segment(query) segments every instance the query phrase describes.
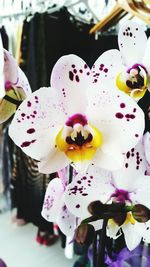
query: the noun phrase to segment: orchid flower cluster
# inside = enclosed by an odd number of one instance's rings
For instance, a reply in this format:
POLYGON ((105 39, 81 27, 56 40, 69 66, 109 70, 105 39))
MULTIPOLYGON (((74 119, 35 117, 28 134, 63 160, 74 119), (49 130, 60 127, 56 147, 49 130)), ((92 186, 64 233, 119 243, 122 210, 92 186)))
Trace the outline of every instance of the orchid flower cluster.
POLYGON ((58 171, 59 175, 49 183, 46 193, 42 211, 42 215, 46 220, 57 223, 64 234, 71 237, 75 236, 78 241, 83 243, 89 230, 96 231, 102 228, 102 222, 107 216, 107 236, 116 239, 123 231, 127 247, 132 250, 143 240, 150 243, 150 202, 149 198, 150 186, 149 168, 150 160, 150 133, 143 135, 145 126, 144 114, 137 102, 143 97, 150 86, 150 39, 148 40, 141 26, 131 21, 124 24, 118 35, 119 50, 113 49, 105 52, 98 58, 91 69, 82 59, 75 55, 67 55, 60 58, 56 63, 51 73, 50 88, 43 87, 33 93, 27 94, 30 90, 27 82, 22 83, 24 77, 20 69, 14 67, 14 61, 5 50, 4 66, 1 70, 2 74, 1 86, 4 90, 2 96, 11 94, 11 89, 16 97, 21 88, 26 90, 22 91, 26 98, 17 109, 9 129, 9 134, 13 141, 28 155, 38 161, 39 171, 46 174, 58 171), (72 180, 68 179, 68 168, 69 164, 74 168, 72 180))

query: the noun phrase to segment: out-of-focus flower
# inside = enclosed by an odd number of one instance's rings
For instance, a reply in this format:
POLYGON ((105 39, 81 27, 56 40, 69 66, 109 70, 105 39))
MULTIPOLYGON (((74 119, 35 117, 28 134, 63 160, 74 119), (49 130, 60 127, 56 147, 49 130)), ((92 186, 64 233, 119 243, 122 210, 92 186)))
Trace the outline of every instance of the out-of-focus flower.
POLYGON ((122 26, 119 31, 118 35, 118 39, 119 47, 120 51, 116 49, 114 49, 107 51, 101 55, 96 63, 97 67, 92 71, 97 75, 99 80, 108 79, 108 78, 112 79, 112 83, 115 83, 119 89, 135 99, 137 101, 143 97, 147 89, 150 90, 150 38, 148 40, 142 26, 132 21, 126 21, 122 26))
POLYGON ((51 181, 50 182, 47 188, 46 192, 42 209, 42 215, 47 221, 57 223, 61 231, 67 236, 69 236, 73 238, 76 229, 79 224, 79 220, 72 214, 71 214, 67 208, 66 204, 64 202, 64 194, 67 184, 67 173, 65 168, 64 170, 60 171, 59 174, 60 178, 55 178, 51 181))
MULTIPOLYGON (((108 220, 107 231, 107 235, 112 238, 116 239, 120 233, 120 228, 123 231, 127 247, 131 250, 135 248, 140 242, 143 237, 150 243, 150 234, 149 227, 150 223, 149 218, 150 201, 149 197, 150 187, 150 177, 145 175, 146 169, 146 162, 143 143, 141 142, 137 146, 126 153, 123 167, 119 170, 111 172, 105 172, 93 166, 91 166, 85 176, 77 175, 67 187, 65 193, 65 202, 71 213, 78 217, 81 213, 84 218, 90 217, 90 212, 92 205, 88 211, 88 207, 91 202, 100 200, 103 204, 110 204, 112 203, 123 204, 123 213, 119 212, 114 214, 111 219, 108 220), (124 205, 131 207, 124 215, 124 205)), ((99 209, 99 217, 102 210, 102 216, 103 214, 105 206, 101 209, 101 203, 99 203, 100 211, 99 209)), ((91 215, 96 210, 98 206, 95 206, 91 215)))
POLYGON ((31 91, 30 86, 27 79, 25 75, 22 71, 17 64, 16 60, 13 57, 8 51, 3 49, 1 38, 0 39, 0 59, 1 63, 0 72, 0 123, 2 123, 10 118, 15 112, 20 103, 22 102, 31 91))
MULTIPOLYGON (((51 173, 63 168, 71 162, 78 171, 85 172, 88 166, 91 162, 96 164, 100 167, 112 170, 122 167, 123 161, 123 154, 136 145, 143 133, 144 125, 144 116, 142 111, 136 103, 129 97, 120 91, 116 90, 109 90, 112 85, 109 81, 109 79, 99 83, 97 78, 82 59, 74 55, 68 55, 59 59, 53 69, 51 77, 51 88, 42 88, 30 95, 20 106, 16 113, 9 130, 9 134, 13 140, 25 153, 39 161, 39 171, 45 173, 51 173)), ((97 66, 96 62, 92 70, 97 66)))

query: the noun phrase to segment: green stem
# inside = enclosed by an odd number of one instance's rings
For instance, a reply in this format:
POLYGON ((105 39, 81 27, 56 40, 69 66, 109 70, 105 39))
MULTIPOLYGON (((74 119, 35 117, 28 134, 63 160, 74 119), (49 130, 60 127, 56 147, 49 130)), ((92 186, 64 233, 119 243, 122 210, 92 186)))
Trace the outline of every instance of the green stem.
POLYGON ((128 212, 133 210, 134 206, 132 205, 130 206, 125 206, 125 211, 128 212))

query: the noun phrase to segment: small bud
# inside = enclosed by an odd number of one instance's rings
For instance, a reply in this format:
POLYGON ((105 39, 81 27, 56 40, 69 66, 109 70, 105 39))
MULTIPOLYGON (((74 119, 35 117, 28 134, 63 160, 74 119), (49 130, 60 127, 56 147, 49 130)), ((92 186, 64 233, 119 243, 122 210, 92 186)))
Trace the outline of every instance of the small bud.
POLYGON ((147 222, 150 218, 150 210, 145 206, 140 204, 136 204, 133 208, 132 213, 133 216, 136 221, 143 223, 147 222))
POLYGON ((89 224, 81 224, 76 230, 75 235, 75 239, 77 243, 84 244, 89 246, 92 242, 94 237, 94 233, 95 231, 93 226, 89 224))
POLYGON ((126 213, 118 213, 114 215, 113 219, 118 226, 120 226, 125 222, 127 214, 126 216, 126 213))
POLYGON ((88 211, 92 214, 90 215, 97 216, 101 216, 103 212, 103 208, 104 204, 103 204, 99 201, 93 201, 95 202, 91 202, 88 207, 88 211))

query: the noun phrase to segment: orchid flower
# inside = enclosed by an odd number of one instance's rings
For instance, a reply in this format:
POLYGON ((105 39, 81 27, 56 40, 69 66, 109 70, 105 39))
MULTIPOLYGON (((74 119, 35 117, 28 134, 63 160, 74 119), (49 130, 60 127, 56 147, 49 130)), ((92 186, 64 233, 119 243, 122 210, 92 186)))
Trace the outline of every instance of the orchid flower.
MULTIPOLYGON (((87 174, 81 177, 81 175, 77 175, 73 180, 67 187, 65 193, 65 197, 64 199, 67 207, 71 213, 78 217, 82 214, 82 218, 86 218, 90 216, 90 213, 88 207, 90 203, 99 200, 103 203, 111 204, 112 203, 117 203, 124 204, 131 207, 138 204, 145 206, 146 210, 150 209, 150 201, 149 197, 150 187, 150 176, 145 176, 146 166, 146 162, 143 143, 142 140, 136 147, 127 152, 125 158, 123 167, 119 170, 111 172, 108 172, 100 170, 94 166, 91 166, 88 171, 87 174)), ((116 219, 109 219, 107 227, 107 235, 112 238, 116 239, 119 235, 121 229, 123 231, 127 247, 131 250, 135 248, 140 242, 143 237, 150 242, 150 233, 149 229, 150 221, 143 223, 136 220, 132 213, 130 209, 124 216, 124 214, 119 214, 119 221, 116 219)), ((101 213, 101 210, 98 212, 101 213)))
POLYGON ((3 49, 1 38, 0 39, 0 57, 1 63, 0 74, 0 84, 1 88, 0 93, 0 123, 2 123, 11 117, 15 112, 17 107, 26 97, 31 91, 28 81, 25 75, 19 67, 16 61, 9 52, 3 49))
MULTIPOLYGON (((83 218, 81 213, 79 217, 77 217, 70 212, 67 207, 64 201, 64 195, 68 184, 68 180, 67 175, 68 170, 67 166, 66 168, 61 170, 58 172, 59 176, 59 177, 55 178, 49 183, 45 194, 44 201, 41 214, 44 219, 50 222, 52 222, 57 223, 57 224, 62 232, 67 236, 74 238, 74 235, 77 228, 85 217, 84 216, 83 218)), ((93 225, 95 229, 99 229, 100 225, 102 228, 102 224, 95 222, 94 222, 90 224, 93 225)), ((76 173, 77 172, 73 171, 73 177, 75 177, 76 173)))
POLYGON ((147 38, 142 25, 140 25, 132 21, 126 21, 122 26, 119 31, 118 36, 118 42, 120 51, 116 49, 113 49, 105 52, 101 55, 96 63, 97 68, 93 69, 93 73, 97 74, 99 80, 104 78, 107 79, 109 78, 112 79, 112 83, 115 83, 119 89, 135 99, 137 101, 143 97, 147 89, 150 90, 150 59, 149 61, 150 53, 150 37, 148 40, 147 38))
POLYGON ((39 161, 39 171, 46 174, 62 169, 70 163, 79 171, 83 172, 87 169, 88 165, 92 162, 103 168, 112 169, 116 169, 121 167, 123 163, 123 154, 136 145, 143 133, 144 125, 144 116, 143 112, 135 102, 129 97, 120 91, 116 90, 109 90, 110 85, 109 80, 105 80, 104 83, 99 83, 85 62, 77 56, 73 55, 68 55, 60 58, 54 67, 51 76, 51 88, 42 88, 31 94, 26 98, 20 106, 15 115, 9 130, 10 136, 17 145, 29 156, 39 161))
POLYGON ((67 236, 73 237, 76 229, 79 223, 79 219, 74 216, 74 215, 70 213, 66 206, 64 202, 64 194, 67 184, 67 172, 66 168, 60 171, 59 172, 59 178, 55 178, 51 181, 50 182, 47 188, 44 200, 42 211, 41 213, 43 217, 44 218, 48 221, 57 223, 61 231, 67 236))

